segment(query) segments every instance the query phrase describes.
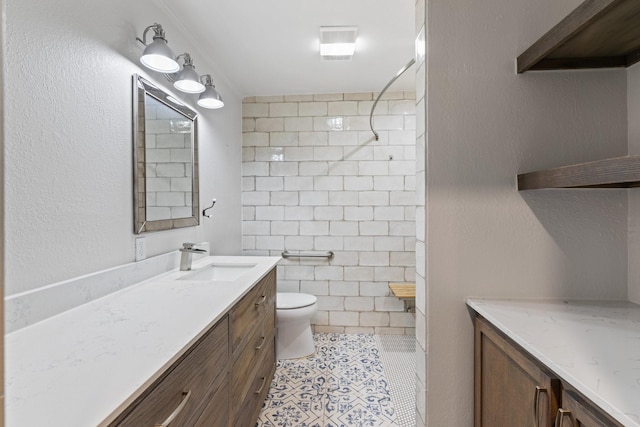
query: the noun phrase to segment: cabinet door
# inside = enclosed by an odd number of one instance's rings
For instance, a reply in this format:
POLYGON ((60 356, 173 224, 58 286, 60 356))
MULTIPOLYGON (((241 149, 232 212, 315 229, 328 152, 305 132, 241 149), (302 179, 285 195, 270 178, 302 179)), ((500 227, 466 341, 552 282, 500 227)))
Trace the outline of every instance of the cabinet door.
POLYGON ((513 427, 553 427, 559 392, 558 382, 531 360, 527 354, 495 329, 483 318, 477 316, 475 330, 475 427, 484 427, 508 426, 513 427))
POLYGON ((555 427, 616 427, 621 425, 587 401, 582 399, 572 392, 567 390, 562 390, 562 406, 558 411, 556 418, 555 427))

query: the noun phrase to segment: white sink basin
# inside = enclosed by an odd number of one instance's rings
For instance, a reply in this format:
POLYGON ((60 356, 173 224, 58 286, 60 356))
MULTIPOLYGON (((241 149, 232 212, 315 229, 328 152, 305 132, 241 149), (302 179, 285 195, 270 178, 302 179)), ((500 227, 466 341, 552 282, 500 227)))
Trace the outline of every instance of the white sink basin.
POLYGON ((206 266, 180 277, 178 280, 207 281, 234 281, 254 268, 257 264, 239 264, 233 263, 223 264, 217 263, 206 266))

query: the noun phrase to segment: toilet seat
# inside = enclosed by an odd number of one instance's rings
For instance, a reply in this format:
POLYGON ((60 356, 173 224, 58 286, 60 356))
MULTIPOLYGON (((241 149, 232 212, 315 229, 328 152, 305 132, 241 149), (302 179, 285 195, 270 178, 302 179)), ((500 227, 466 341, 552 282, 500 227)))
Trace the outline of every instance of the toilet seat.
POLYGON ((277 293, 277 299, 276 306, 277 310, 286 310, 297 309, 307 307, 312 305, 317 302, 316 296, 307 294, 295 293, 277 293))

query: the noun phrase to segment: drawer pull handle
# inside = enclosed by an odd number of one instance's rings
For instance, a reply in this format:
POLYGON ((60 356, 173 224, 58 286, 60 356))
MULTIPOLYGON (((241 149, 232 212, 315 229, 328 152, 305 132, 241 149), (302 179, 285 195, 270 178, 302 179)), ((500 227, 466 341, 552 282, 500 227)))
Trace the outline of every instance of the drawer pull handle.
POLYGON ((540 395, 547 392, 546 388, 540 387, 541 386, 536 386, 535 395, 534 405, 534 409, 535 423, 536 427, 539 427, 539 419, 540 399, 540 395))
POLYGON ((266 377, 262 377, 262 382, 259 388, 255 391, 254 390, 254 394, 260 394, 263 388, 266 383, 266 377))
POLYGON ((257 302, 255 304, 256 308, 257 307, 262 304, 266 301, 266 295, 262 295, 261 299, 257 302))
POLYGON ((176 408, 163 423, 159 424, 156 423, 155 427, 168 427, 171 422, 179 415, 186 405, 191 395, 191 390, 182 393, 183 397, 181 402, 176 408))
POLYGON ((258 351, 262 348, 266 340, 266 338, 267 337, 263 336, 261 337, 261 341, 259 345, 255 347, 255 350, 258 351))
MULTIPOLYGON (((571 416, 571 411, 560 408, 559 407, 557 414, 555 422, 555 427, 563 427, 564 425, 564 420, 566 416, 571 416)), ((569 424, 570 427, 573 425, 569 424)))

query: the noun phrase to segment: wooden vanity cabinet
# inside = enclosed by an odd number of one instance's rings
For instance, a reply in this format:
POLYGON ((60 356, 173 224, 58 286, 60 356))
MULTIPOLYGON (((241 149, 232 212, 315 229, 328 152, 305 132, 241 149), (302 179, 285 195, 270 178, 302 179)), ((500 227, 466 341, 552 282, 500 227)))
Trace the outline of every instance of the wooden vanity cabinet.
POLYGON ((498 426, 521 427, 549 427, 553 425, 558 406, 559 390, 559 382, 548 372, 536 364, 524 351, 517 347, 481 317, 475 317, 475 405, 474 423, 475 427, 494 427, 498 426))
POLYGON ((234 426, 250 426, 255 424, 263 401, 269 389, 275 370, 275 327, 276 305, 276 273, 275 268, 261 280, 230 312, 231 326, 231 356, 232 362, 231 379, 231 412, 234 426))
POLYGON ((475 382, 475 423, 475 427, 494 427, 498 426, 521 427, 622 427, 622 425, 583 396, 576 390, 488 322, 482 316, 475 316, 475 352, 474 356, 475 382))
POLYGON ((563 388, 562 393, 562 404, 558 411, 556 416, 555 427, 622 427, 622 425, 600 410, 586 400, 580 397, 577 392, 563 388))
POLYGON ((178 360, 108 426, 117 427, 165 426, 170 427, 249 427, 255 424, 275 371, 276 272, 275 267, 237 303, 178 360))

